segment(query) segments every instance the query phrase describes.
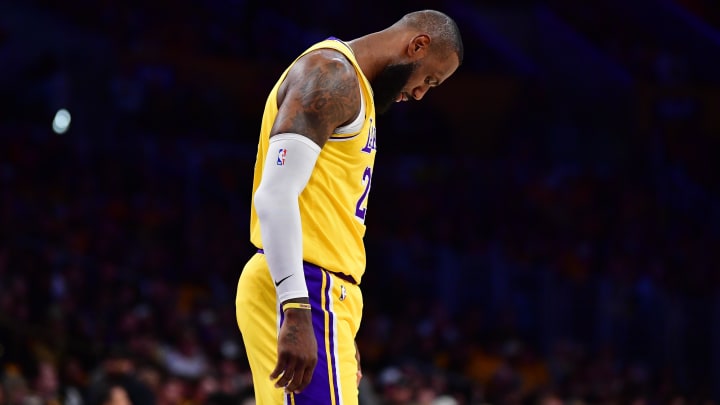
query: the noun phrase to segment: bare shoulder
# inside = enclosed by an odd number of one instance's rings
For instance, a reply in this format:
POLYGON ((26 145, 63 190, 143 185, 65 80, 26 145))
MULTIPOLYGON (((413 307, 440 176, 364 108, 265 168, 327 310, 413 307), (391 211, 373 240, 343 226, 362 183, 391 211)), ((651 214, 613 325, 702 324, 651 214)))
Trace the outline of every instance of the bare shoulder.
POLYGON ((331 49, 319 49, 305 55, 294 64, 278 91, 278 114, 271 135, 286 132, 298 133, 306 136, 322 147, 334 129, 353 120, 360 111, 360 95, 359 80, 353 64, 341 53, 331 49))

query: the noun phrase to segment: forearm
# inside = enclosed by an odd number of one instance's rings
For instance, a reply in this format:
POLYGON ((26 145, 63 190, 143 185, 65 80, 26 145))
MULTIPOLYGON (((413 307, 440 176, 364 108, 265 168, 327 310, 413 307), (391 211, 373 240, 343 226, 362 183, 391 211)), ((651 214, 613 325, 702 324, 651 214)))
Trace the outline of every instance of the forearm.
POLYGON ((302 267, 302 238, 300 218, 297 196, 279 194, 260 188, 255 197, 256 210, 260 223, 264 252, 276 290, 279 302, 283 302, 290 299, 307 298, 308 294, 302 267))
POLYGON ((302 229, 298 197, 306 185, 314 167, 320 148, 307 138, 297 134, 281 134, 271 138, 263 170, 263 176, 259 186, 254 195, 254 206, 259 219, 263 248, 276 289, 279 302, 299 299, 307 303, 308 294, 303 269, 302 238, 302 229))

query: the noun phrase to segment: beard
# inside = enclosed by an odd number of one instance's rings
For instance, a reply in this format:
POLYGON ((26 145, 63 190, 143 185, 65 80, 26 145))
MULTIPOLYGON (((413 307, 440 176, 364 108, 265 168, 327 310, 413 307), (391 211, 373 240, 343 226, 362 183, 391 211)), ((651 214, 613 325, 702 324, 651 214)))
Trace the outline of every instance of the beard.
POLYGON ((417 67, 416 63, 388 65, 377 75, 371 83, 376 112, 383 115, 392 105, 403 88, 407 83, 410 77, 417 67))

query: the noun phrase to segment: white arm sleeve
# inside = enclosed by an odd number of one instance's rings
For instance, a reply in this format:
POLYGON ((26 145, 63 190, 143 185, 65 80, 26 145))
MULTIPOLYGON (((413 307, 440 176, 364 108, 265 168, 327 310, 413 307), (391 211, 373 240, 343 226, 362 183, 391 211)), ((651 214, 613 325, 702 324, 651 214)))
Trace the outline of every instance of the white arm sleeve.
POLYGON ((298 198, 308 182, 320 152, 321 148, 307 137, 298 134, 284 133, 271 137, 261 180, 253 199, 260 226, 263 248, 276 289, 279 303, 292 298, 309 297, 303 269, 303 255, 302 230, 298 198))

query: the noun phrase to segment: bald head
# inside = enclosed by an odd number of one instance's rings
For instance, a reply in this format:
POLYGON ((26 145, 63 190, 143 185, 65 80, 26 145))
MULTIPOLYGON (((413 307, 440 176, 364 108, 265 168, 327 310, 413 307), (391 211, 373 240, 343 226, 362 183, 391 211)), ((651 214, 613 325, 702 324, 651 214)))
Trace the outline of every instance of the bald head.
POLYGON ((456 54, 461 65, 464 52, 461 36, 457 25, 453 19, 441 12, 433 10, 423 10, 409 13, 402 17, 398 22, 394 24, 395 26, 416 31, 420 33, 425 33, 429 35, 431 39, 431 48, 442 55, 452 52, 456 54))

